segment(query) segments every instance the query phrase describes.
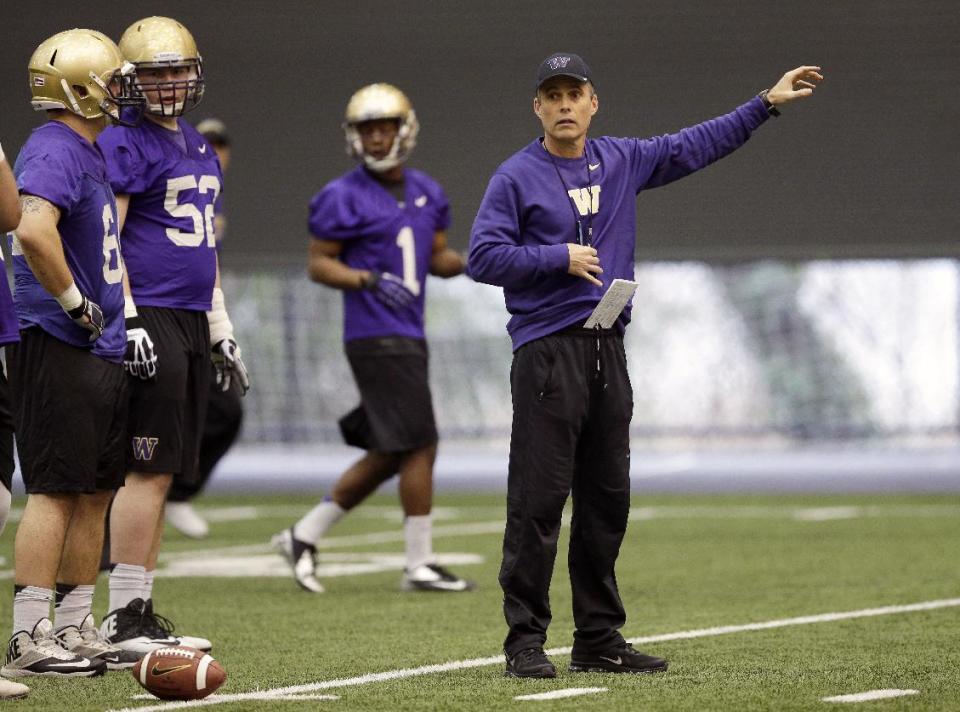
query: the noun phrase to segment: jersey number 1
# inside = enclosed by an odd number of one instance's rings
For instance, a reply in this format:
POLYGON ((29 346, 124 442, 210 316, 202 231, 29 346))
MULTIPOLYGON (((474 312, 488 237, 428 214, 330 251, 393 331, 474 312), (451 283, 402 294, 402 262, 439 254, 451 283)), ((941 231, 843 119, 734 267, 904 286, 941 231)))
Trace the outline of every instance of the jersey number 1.
POLYGON ((404 286, 415 295, 419 296, 421 290, 421 286, 420 282, 417 278, 416 259, 416 248, 413 230, 409 227, 404 227, 399 232, 396 238, 396 243, 400 248, 402 252, 403 266, 403 273, 402 277, 404 286))

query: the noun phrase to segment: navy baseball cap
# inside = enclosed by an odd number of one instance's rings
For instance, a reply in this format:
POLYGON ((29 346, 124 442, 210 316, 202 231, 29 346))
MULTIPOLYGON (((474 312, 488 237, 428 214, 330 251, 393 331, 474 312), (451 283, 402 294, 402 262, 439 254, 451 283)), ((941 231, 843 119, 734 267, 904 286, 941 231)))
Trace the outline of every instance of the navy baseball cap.
POLYGON ((540 64, 537 74, 537 90, 547 80, 557 76, 567 76, 582 82, 593 82, 591 70, 583 59, 577 54, 565 52, 559 52, 551 55, 540 64))

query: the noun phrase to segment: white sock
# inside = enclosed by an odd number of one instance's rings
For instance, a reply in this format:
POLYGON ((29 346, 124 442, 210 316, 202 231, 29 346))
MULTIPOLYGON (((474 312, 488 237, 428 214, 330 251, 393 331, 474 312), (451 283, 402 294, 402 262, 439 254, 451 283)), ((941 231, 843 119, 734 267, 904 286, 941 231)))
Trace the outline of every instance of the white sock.
POLYGON ((150 571, 145 571, 141 598, 145 601, 152 598, 152 592, 154 580, 155 570, 148 570, 150 571))
POLYGON ((54 590, 32 586, 25 586, 15 592, 13 607, 13 630, 14 634, 24 631, 28 634, 32 634, 34 628, 39 621, 50 616, 50 605, 54 599, 54 590))
POLYGON ((411 570, 424 564, 433 563, 434 559, 432 549, 432 519, 430 514, 417 516, 407 516, 404 523, 407 569, 411 570))
POLYGON ((312 509, 300 520, 293 526, 293 534, 296 539, 309 544, 314 544, 327 533, 327 531, 343 517, 347 510, 344 509, 328 497, 312 509))
POLYGON ((55 612, 55 630, 58 631, 68 626, 75 626, 79 629, 86 616, 91 613, 95 587, 94 585, 72 585, 56 583, 55 612))
POLYGON ((127 606, 133 600, 142 597, 145 573, 145 567, 120 563, 112 565, 109 575, 109 608, 110 612, 127 606))

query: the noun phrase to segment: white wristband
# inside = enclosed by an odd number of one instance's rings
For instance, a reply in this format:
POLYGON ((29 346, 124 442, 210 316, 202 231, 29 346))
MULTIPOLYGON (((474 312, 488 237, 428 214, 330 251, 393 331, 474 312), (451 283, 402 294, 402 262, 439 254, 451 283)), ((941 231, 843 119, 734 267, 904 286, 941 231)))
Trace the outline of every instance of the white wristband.
POLYGON ((212 298, 212 303, 211 310, 207 313, 210 331, 210 338, 212 346, 217 344, 226 339, 234 339, 233 327, 226 310, 223 292, 220 288, 214 288, 212 298))
POLYGON ((130 319, 138 316, 136 305, 132 297, 125 295, 124 298, 124 315, 125 319, 130 319))
POLYGON ((65 312, 69 312, 79 307, 83 304, 83 298, 75 283, 71 283, 70 287, 55 298, 65 312))

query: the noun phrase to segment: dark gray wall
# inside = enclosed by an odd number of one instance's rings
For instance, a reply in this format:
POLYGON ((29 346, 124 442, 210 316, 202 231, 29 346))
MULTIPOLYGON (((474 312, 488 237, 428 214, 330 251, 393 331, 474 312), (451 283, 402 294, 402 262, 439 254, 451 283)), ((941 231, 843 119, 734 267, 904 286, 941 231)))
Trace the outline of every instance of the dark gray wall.
POLYGON ((164 1, 21 3, 10 1, 0 9, 0 70, 3 82, 0 137, 12 155, 38 120, 29 107, 24 67, 35 45, 53 32, 73 26, 89 26, 117 37, 131 21, 156 12, 176 17, 192 29, 206 60, 209 94, 190 119, 216 115, 227 121, 237 145, 234 167, 228 178, 229 262, 246 265, 303 259, 307 200, 323 183, 349 168, 339 127, 346 100, 360 84, 389 80, 409 92, 422 123, 421 142, 411 163, 433 174, 446 188, 454 206, 453 244, 463 248, 486 182, 496 165, 540 132, 531 110, 531 78, 540 59, 556 49, 580 52, 595 69, 601 104, 593 134, 648 135, 667 132, 729 110, 800 63, 821 64, 828 77, 814 99, 789 107, 782 118, 764 126, 746 148, 711 169, 640 198, 639 258, 838 257, 960 255, 958 139, 960 5, 954 0, 919 1, 820 0, 805 3, 776 0, 635 2, 432 2, 164 1))

